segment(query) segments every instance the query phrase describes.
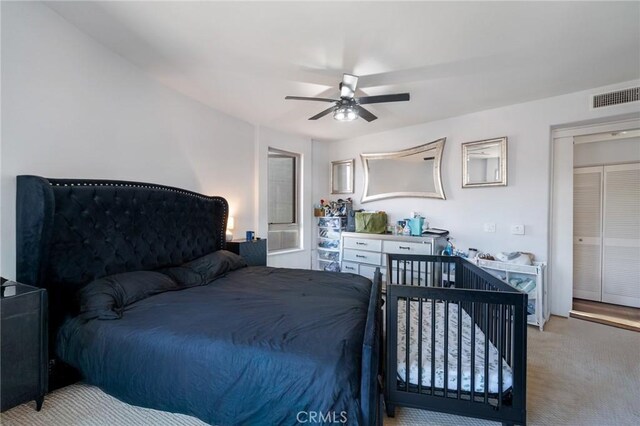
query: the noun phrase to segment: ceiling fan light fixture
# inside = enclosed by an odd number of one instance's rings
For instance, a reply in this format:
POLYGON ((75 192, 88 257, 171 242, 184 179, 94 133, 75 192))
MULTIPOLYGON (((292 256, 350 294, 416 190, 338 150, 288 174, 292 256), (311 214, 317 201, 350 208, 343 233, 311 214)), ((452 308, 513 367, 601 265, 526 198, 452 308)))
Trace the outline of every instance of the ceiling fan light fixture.
POLYGON ((410 101, 410 93, 402 93, 359 97, 355 98, 358 77, 350 74, 344 74, 343 79, 339 86, 340 88, 340 98, 336 99, 315 97, 288 96, 284 99, 293 100, 315 101, 335 103, 334 105, 309 118, 308 120, 317 120, 332 113, 335 120, 349 122, 361 118, 367 122, 371 122, 377 119, 375 115, 360 105, 374 104, 391 102, 410 101))
POLYGON ((334 119, 341 121, 352 121, 358 118, 357 110, 351 106, 343 106, 336 109, 334 113, 334 119))

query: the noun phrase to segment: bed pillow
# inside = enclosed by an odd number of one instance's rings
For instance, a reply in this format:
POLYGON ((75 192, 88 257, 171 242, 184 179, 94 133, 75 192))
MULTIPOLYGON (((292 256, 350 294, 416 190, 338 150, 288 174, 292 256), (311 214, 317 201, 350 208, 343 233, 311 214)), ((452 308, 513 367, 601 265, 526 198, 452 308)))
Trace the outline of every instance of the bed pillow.
POLYGON ((79 315, 85 319, 120 319, 125 307, 137 301, 158 293, 179 289, 178 285, 168 276, 159 272, 147 271, 136 271, 112 275, 95 280, 80 290, 78 294, 79 302, 79 315))
POLYGON ((159 271, 171 277, 182 288, 208 284, 229 272, 247 266, 246 260, 234 253, 224 250, 219 250, 177 267, 167 268, 159 271))
POLYGON ((158 270, 158 272, 166 275, 172 279, 181 289, 202 285, 205 283, 203 278, 201 274, 188 267, 184 266, 178 266, 158 270))

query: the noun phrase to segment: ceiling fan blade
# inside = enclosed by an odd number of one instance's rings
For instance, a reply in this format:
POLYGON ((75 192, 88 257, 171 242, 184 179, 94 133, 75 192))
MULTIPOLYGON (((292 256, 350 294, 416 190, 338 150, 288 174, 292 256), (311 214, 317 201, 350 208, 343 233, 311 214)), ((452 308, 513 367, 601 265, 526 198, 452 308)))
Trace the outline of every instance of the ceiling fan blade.
POLYGON ((358 104, 365 104, 384 103, 389 102, 410 101, 410 93, 399 93, 401 94, 396 94, 373 96, 367 96, 355 99, 358 104))
POLYGON ((356 106, 357 111, 359 116, 364 119, 368 122, 370 122, 377 119, 377 116, 376 116, 369 111, 364 108, 360 106, 356 106))
POLYGON ((348 98, 354 98, 358 81, 358 77, 354 75, 348 74, 343 74, 343 79, 340 85, 340 89, 341 93, 340 94, 341 98, 347 97, 348 98))
POLYGON ((291 96, 287 96, 286 95, 285 100, 302 100, 311 101, 332 102, 338 102, 338 100, 326 98, 308 97, 291 96))
POLYGON ((314 116, 309 118, 308 120, 316 120, 325 116, 330 113, 334 111, 336 107, 334 106, 333 106, 319 113, 314 116))

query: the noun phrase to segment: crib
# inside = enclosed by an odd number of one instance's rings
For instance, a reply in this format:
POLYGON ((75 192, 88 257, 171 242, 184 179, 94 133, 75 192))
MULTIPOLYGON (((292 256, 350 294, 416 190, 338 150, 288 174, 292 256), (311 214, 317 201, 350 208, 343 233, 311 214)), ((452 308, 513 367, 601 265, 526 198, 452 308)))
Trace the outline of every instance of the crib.
POLYGON ((519 291, 463 258, 447 256, 387 254, 385 384, 384 388, 385 408, 388 416, 393 417, 397 405, 497 421, 507 425, 526 425, 526 395, 527 295, 519 291))

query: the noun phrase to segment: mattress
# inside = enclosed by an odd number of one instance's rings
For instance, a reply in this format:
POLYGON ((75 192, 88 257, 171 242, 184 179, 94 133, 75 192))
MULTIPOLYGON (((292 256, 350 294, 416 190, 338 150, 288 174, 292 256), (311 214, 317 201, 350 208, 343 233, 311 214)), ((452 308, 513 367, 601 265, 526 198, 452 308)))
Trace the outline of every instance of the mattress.
POLYGON ((249 267, 232 272, 208 285, 157 294, 128 306, 120 320, 84 320, 74 318, 65 323, 58 337, 57 352, 60 359, 81 371, 84 380, 131 404, 195 416, 210 424, 223 425, 296 425, 298 412, 344 413, 352 425, 364 425, 360 410, 360 393, 362 346, 372 285, 368 279, 350 274, 263 267, 249 267))
MULTIPOLYGON (((416 386, 419 380, 418 367, 422 364, 422 386, 431 387, 431 378, 432 358, 435 358, 435 388, 444 389, 445 357, 445 304, 440 302, 435 304, 436 325, 435 330, 435 353, 432 353, 432 302, 422 303, 422 355, 421 364, 418 355, 419 302, 412 301, 410 306, 409 361, 409 383, 416 386)), ((485 355, 485 335, 463 308, 462 310, 462 322, 461 391, 471 392, 471 326, 475 327, 475 349, 474 382, 475 392, 485 392, 485 379, 484 362, 487 355, 489 360, 488 393, 498 394, 499 368, 500 355, 496 347, 489 341, 489 352, 485 355)), ((458 305, 450 302, 448 316, 448 330, 447 389, 458 390, 458 305)), ((406 356, 406 302, 401 299, 398 303, 398 378, 405 382, 407 369, 406 356)), ((506 391, 512 386, 513 376, 511 368, 503 358, 502 363, 502 392, 506 391)))

